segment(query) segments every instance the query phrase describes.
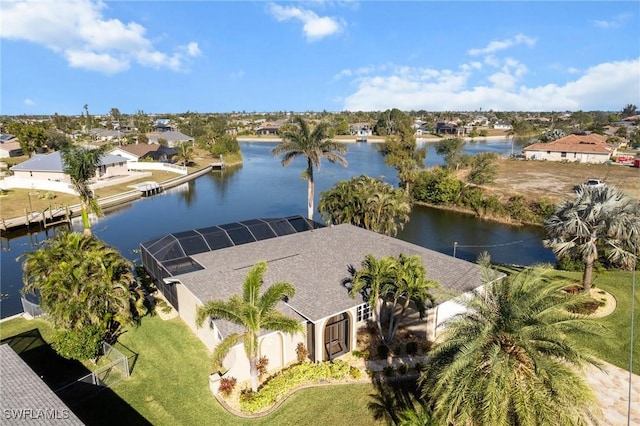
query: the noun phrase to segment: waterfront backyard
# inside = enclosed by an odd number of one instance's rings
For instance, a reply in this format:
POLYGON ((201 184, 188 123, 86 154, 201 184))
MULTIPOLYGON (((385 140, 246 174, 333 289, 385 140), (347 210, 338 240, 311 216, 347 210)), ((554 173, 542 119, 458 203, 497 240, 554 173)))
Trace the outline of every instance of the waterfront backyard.
MULTIPOLYGON (((164 320, 157 316, 146 316, 140 327, 130 329, 121 336, 116 347, 128 356, 132 371, 131 377, 79 405, 74 411, 88 424, 111 424, 115 415, 124 423, 147 421, 152 425, 235 424, 331 424, 377 424, 367 406, 376 390, 371 384, 332 385, 330 392, 326 387, 309 388, 296 392, 273 413, 260 419, 242 419, 226 412, 213 397, 208 386, 210 363, 208 351, 179 318, 164 320)), ((613 271, 599 274, 595 286, 613 295, 616 300, 616 310, 606 317, 593 319, 610 329, 610 337, 603 341, 584 342, 598 357, 622 370, 628 370, 631 303, 630 297, 632 276, 630 272, 613 271)), ((598 393, 601 404, 610 413, 611 419, 621 419, 626 413, 627 389, 624 371, 617 370, 616 374, 607 375, 595 370, 590 370, 590 381, 598 393)), ((51 337, 51 329, 45 321, 19 318, 0 323, 0 335, 2 339, 37 328, 45 341, 51 337)), ((640 407, 640 376, 640 344, 634 346, 634 407, 640 407)), ((640 324, 640 298, 637 291, 635 321, 640 324)), ((580 277, 579 273, 559 272, 559 275, 576 280, 580 277)), ((640 327, 636 327, 633 340, 640 341, 640 327)), ((640 413, 635 411, 632 418, 640 421, 640 413)), ((608 422, 602 424, 623 424, 616 421, 608 422)))

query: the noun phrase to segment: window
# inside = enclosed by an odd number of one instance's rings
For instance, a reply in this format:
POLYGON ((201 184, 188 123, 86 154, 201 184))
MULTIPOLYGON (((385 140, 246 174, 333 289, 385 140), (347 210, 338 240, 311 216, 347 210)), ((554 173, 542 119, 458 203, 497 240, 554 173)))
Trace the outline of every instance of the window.
POLYGON ((359 322, 364 321, 372 317, 371 313, 370 306, 367 302, 367 304, 363 304, 358 306, 357 308, 356 317, 356 321, 359 322))
POLYGON ((561 152, 561 158, 566 158, 567 156, 567 152, 561 152))

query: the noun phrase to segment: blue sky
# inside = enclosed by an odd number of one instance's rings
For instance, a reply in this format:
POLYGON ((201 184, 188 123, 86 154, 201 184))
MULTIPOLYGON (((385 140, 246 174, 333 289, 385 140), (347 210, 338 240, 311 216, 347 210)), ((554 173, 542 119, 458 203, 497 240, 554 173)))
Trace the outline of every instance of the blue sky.
POLYGON ((33 114, 80 114, 85 103, 92 114, 107 114, 112 107, 129 114, 141 110, 148 113, 302 111, 375 111, 388 109, 442 111, 534 111, 621 110, 628 102, 640 106, 640 1, 531 2, 329 1, 276 2, 262 1, 129 1, 61 0, 17 1, 4 0, 0 3, 1 67, 0 115, 33 114))

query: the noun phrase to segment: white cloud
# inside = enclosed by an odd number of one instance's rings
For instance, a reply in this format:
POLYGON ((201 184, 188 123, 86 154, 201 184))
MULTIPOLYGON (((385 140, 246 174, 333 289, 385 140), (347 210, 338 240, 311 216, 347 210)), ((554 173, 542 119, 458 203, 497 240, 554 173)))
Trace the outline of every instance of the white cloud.
POLYGON ((236 80, 244 78, 245 72, 244 70, 240 70, 230 74, 230 77, 232 80, 236 80))
POLYGON ((313 11, 292 6, 281 6, 272 2, 269 6, 269 11, 274 18, 278 21, 286 21, 292 19, 300 20, 303 24, 303 31, 308 41, 316 41, 328 36, 342 32, 346 25, 341 19, 332 17, 323 17, 319 16, 313 11))
POLYGON ((610 20, 592 20, 591 22, 593 26, 604 29, 613 29, 622 27, 626 22, 626 21, 632 17, 632 15, 627 13, 625 14, 620 14, 616 16, 610 20))
POLYGON ((25 106, 29 107, 37 105, 36 104, 36 102, 29 98, 25 98, 23 102, 25 106))
POLYGON ((491 55, 499 51, 504 50, 517 45, 524 44, 528 46, 533 46, 536 42, 535 38, 528 37, 522 34, 515 35, 515 37, 503 40, 499 40, 491 41, 486 47, 482 48, 470 49, 467 54, 474 56, 479 55, 491 55))
POLYGON ((397 67, 388 75, 372 75, 355 80, 357 87, 355 92, 345 97, 343 110, 384 110, 395 107, 404 110, 475 110, 480 108, 506 111, 515 110, 533 111, 538 110, 618 110, 621 105, 640 103, 640 58, 636 59, 598 64, 586 70, 575 80, 562 85, 552 84, 529 86, 517 83, 527 71, 526 67, 513 59, 505 60, 503 68, 489 77, 485 83, 469 84, 472 80, 474 68, 462 65, 458 71, 412 68, 409 73, 405 68, 397 67))
POLYGON ((198 44, 194 42, 179 47, 175 53, 165 53, 157 50, 146 34, 146 28, 136 22, 124 23, 119 20, 106 17, 107 5, 99 0, 66 0, 58 2, 31 0, 23 0, 14 2, 2 2, 0 17, 0 35, 3 39, 27 41, 42 45, 66 58, 70 66, 110 74, 121 72, 130 68, 132 61, 140 65, 158 68, 167 68, 178 71, 184 70, 188 64, 187 58, 192 58, 200 55, 198 44))

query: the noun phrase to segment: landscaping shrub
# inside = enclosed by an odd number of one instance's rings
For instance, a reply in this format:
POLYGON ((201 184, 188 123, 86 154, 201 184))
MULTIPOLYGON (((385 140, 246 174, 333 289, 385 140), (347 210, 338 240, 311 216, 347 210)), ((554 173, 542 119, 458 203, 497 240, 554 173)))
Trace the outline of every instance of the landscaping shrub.
POLYGON ((401 356, 402 354, 402 346, 400 345, 396 345, 393 350, 393 354, 397 356, 401 356))
POLYGON ((299 342, 296 347, 296 355, 298 363, 301 363, 308 359, 309 352, 305 346, 302 342, 299 342))
POLYGON ((383 370, 383 374, 388 377, 390 377, 395 375, 395 369, 391 366, 385 366, 383 370))
POLYGON ((387 357, 389 353, 389 347, 383 344, 381 344, 377 346, 377 354, 379 358, 385 358, 387 357))
POLYGON ((361 350, 354 350, 353 352, 352 350, 352 355, 357 358, 368 360, 370 356, 370 352, 367 350, 359 351, 361 350))
POLYGON ((360 369, 357 368, 352 366, 353 367, 350 367, 349 373, 351 377, 352 378, 358 380, 356 379, 360 379, 361 375, 361 373, 360 369))
POLYGON ((229 396, 233 391, 236 385, 237 381, 238 380, 234 377, 224 377, 220 379, 219 389, 219 393, 223 395, 225 398, 229 396))
POLYGON ((261 356, 257 361, 256 365, 258 372, 259 376, 262 377, 267 371, 267 367, 269 363, 269 359, 265 356, 261 356))
POLYGON ((409 369, 409 365, 405 364, 401 364, 398 369, 398 372, 403 375, 408 373, 409 369))
POLYGON ((54 336, 52 344, 53 349, 61 356, 68 359, 83 360, 94 359, 98 356, 104 336, 102 328, 96 325, 92 325, 81 328, 69 330, 58 331, 54 336))
POLYGON ((346 362, 339 360, 335 360, 330 362, 310 363, 304 362, 293 366, 282 371, 270 378, 260 386, 258 392, 254 393, 247 390, 242 392, 240 398, 240 402, 242 411, 248 413, 254 413, 266 410, 283 397, 291 390, 303 384, 324 382, 332 380, 343 380, 354 376, 350 366, 346 362))
POLYGON ((417 353, 418 349, 418 343, 415 341, 411 341, 406 344, 406 353, 409 355, 413 355, 417 353))
POLYGON ((419 361, 414 364, 414 368, 417 372, 421 372, 424 369, 425 365, 420 361, 419 361))

